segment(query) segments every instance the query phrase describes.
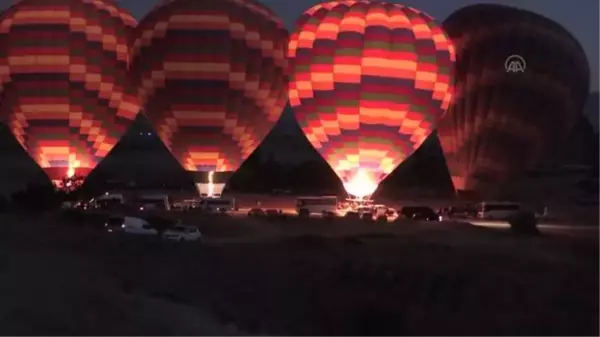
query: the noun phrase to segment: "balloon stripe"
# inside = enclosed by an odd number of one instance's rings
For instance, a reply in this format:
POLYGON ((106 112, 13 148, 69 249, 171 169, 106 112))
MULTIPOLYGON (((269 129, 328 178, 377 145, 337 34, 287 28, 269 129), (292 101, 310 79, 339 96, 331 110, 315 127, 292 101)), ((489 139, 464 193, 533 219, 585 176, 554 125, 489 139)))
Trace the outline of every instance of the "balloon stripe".
POLYGON ((332 1, 312 7, 299 18, 297 31, 291 35, 289 50, 291 72, 290 91, 290 103, 295 110, 295 115, 308 140, 326 160, 345 184, 363 170, 376 185, 417 149, 431 132, 452 99, 452 75, 455 56, 449 40, 429 16, 411 8, 382 2, 360 1, 332 1))
POLYGON ((130 35, 136 23, 132 16, 120 9, 111 0, 23 0, 4 11, 0 19, 0 76, 3 99, 0 108, 0 116, 26 151, 48 174, 52 180, 59 180, 71 171, 85 177, 111 150, 137 114, 140 108, 128 75, 130 35))
POLYGON ((499 186, 508 179, 536 165, 546 153, 556 147, 578 119, 589 88, 589 66, 584 53, 578 43, 564 28, 548 19, 527 11, 500 5, 485 4, 466 7, 454 13, 444 22, 443 27, 454 42, 457 54, 456 93, 455 102, 438 126, 438 134, 457 190, 481 190, 499 186), (505 64, 510 55, 517 55, 526 61, 524 72, 508 73, 505 64))
POLYGON ((132 72, 139 89, 139 98, 148 117, 166 146, 185 169, 193 171, 235 171, 248 156, 253 152, 277 121, 287 101, 287 53, 288 35, 280 20, 267 8, 251 0, 215 0, 197 1, 173 0, 160 3, 138 25, 132 49, 134 63, 132 72))

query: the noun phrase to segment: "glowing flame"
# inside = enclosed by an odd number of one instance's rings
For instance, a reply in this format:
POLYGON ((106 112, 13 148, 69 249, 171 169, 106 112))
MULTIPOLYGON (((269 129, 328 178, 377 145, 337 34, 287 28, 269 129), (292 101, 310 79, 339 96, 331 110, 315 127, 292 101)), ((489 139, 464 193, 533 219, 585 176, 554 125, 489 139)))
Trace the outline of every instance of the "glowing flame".
POLYGON ((361 198, 372 195, 375 191, 377 189, 378 185, 371 177, 366 170, 362 169, 358 169, 354 175, 346 182, 344 183, 344 187, 347 193, 354 197, 361 198))
POLYGON ((207 195, 210 197, 212 197, 214 193, 214 187, 213 178, 214 172, 212 171, 211 170, 208 174, 208 191, 207 195))
POLYGON ((80 165, 81 163, 76 159, 75 155, 71 154, 69 157, 69 165, 68 169, 66 173, 66 177, 68 178, 72 178, 74 177, 76 172, 75 171, 80 165))

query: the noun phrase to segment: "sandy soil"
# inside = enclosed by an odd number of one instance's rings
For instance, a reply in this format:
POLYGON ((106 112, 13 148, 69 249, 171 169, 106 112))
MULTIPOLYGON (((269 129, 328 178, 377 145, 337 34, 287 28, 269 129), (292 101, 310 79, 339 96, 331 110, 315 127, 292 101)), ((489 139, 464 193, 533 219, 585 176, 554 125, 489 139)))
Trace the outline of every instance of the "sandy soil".
POLYGON ((106 235, 90 228, 67 226, 52 216, 38 218, 5 216, 0 225, 0 334, 127 335, 135 334, 164 335, 224 335, 241 334, 312 335, 322 334, 367 335, 491 335, 598 335, 598 237, 569 237, 550 234, 536 238, 515 237, 503 231, 458 224, 405 223, 393 225, 368 225, 343 221, 288 221, 279 223, 244 219, 206 217, 193 219, 207 237, 206 243, 170 243, 152 239, 106 235))

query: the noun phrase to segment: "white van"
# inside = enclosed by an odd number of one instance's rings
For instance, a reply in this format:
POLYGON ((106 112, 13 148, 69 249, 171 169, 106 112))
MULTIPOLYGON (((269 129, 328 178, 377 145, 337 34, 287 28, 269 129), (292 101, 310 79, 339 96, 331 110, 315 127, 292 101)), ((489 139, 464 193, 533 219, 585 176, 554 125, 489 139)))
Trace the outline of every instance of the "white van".
POLYGON ((506 220, 516 213, 521 209, 521 205, 517 203, 509 202, 482 202, 478 204, 477 211, 477 216, 479 219, 490 220, 506 220))
POLYGON ((324 214, 337 213, 338 209, 338 201, 336 196, 316 196, 312 197, 297 197, 296 210, 298 214, 324 214))
POLYGON ((146 220, 141 218, 133 217, 129 217, 124 217, 123 230, 124 232, 129 234, 146 235, 158 235, 158 231, 150 225, 150 223, 146 220))
POLYGON ((196 241, 200 240, 202 236, 198 228, 191 226, 178 225, 166 230, 163 234, 163 238, 168 240, 179 241, 196 241))

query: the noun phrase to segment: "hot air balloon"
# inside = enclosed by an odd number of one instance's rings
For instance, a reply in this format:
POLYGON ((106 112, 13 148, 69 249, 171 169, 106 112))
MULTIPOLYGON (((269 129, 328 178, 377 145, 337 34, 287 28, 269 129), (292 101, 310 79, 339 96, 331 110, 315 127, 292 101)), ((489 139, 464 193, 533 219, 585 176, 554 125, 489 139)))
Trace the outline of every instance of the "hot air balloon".
POLYGON ((66 177, 86 177, 111 150, 139 111, 135 89, 131 84, 128 73, 129 57, 129 40, 136 22, 132 16, 118 7, 112 0, 22 0, 7 9, 0 18, 0 116, 26 151, 54 182, 58 184, 66 177))
POLYGON ((299 18, 296 32, 292 34, 288 53, 291 70, 289 98, 297 119, 308 140, 329 164, 342 181, 346 191, 353 199, 363 199, 374 193, 380 182, 419 147, 432 131, 452 100, 453 46, 442 30, 430 16, 418 10, 397 4, 372 1, 331 1, 311 7, 299 18))
POLYGON ((139 24, 132 53, 134 57, 132 73, 140 89, 139 99, 148 118, 163 142, 183 167, 192 173, 199 193, 203 196, 219 196, 230 176, 257 147, 278 120, 287 101, 287 53, 288 34, 280 20, 267 8, 257 2, 249 0, 175 0, 163 2, 152 10, 139 24))
POLYGON ((456 72, 456 95, 455 102, 440 123, 438 132, 456 191, 466 194, 484 195, 495 194, 505 182, 537 164, 547 151, 558 146, 569 130, 578 120, 589 89, 589 67, 584 52, 576 40, 560 25, 542 16, 524 10, 498 5, 482 4, 463 8, 452 14, 442 25, 454 43, 457 55, 456 72))

